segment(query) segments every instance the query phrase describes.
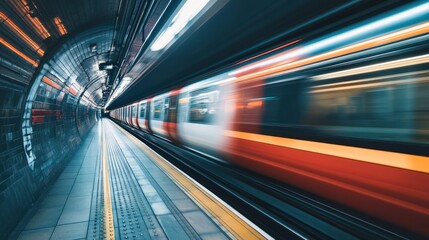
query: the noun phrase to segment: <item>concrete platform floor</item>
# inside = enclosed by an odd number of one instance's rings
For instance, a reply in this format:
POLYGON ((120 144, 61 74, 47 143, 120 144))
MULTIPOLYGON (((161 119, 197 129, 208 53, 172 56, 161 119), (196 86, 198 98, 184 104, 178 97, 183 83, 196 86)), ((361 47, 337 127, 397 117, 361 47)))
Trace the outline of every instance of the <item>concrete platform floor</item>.
POLYGON ((177 169, 142 143, 108 119, 103 119, 92 129, 83 142, 80 148, 69 162, 62 173, 41 201, 31 210, 33 214, 24 220, 12 235, 22 239, 188 239, 264 239, 270 237, 211 193, 177 169))

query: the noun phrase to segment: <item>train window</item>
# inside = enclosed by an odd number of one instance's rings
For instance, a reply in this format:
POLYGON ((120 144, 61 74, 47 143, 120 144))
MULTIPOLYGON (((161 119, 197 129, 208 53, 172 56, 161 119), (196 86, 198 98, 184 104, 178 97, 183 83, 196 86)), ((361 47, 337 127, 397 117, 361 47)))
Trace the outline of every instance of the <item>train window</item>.
POLYGON ((164 107, 163 105, 164 109, 164 121, 168 121, 167 117, 168 118, 169 101, 169 97, 168 97, 164 99, 164 107))
POLYGON ((425 84, 411 81, 406 82, 401 78, 396 79, 393 77, 387 81, 383 78, 377 79, 372 79, 371 84, 361 82, 357 81, 349 84, 344 87, 335 87, 320 85, 311 88, 308 94, 310 98, 309 105, 306 116, 306 124, 316 126, 319 131, 327 134, 346 137, 398 141, 419 141, 428 140, 419 135, 419 130, 424 130, 427 125, 418 125, 418 120, 425 115, 424 111, 418 110, 418 103, 417 99, 426 99, 428 94, 419 91, 425 87, 425 84))
POLYGON ((311 94, 310 108, 306 118, 308 123, 312 125, 340 126, 357 127, 395 127, 396 123, 393 121, 393 114, 398 105, 393 104, 398 101, 397 97, 402 98, 403 94, 394 96, 399 89, 389 88, 376 88, 372 89, 366 89, 342 91, 334 91, 318 92, 316 91, 311 94))
POLYGON ((237 115, 232 120, 240 123, 236 127, 240 128, 240 130, 244 131, 248 131, 252 132, 254 130, 249 129, 247 125, 256 126, 254 125, 260 124, 262 112, 260 111, 263 109, 265 101, 271 100, 270 98, 266 98, 263 96, 261 96, 261 86, 244 86, 242 89, 240 85, 240 88, 236 95, 236 111, 237 115), (241 128, 246 125, 246 127, 242 129, 241 128))
POLYGON ((300 81, 294 81, 285 83, 277 84, 271 84, 266 86, 265 89, 264 98, 260 99, 263 101, 263 123, 266 124, 276 124, 274 125, 283 124, 298 124, 301 119, 302 105, 301 107, 302 101, 300 95, 302 84, 300 81))
POLYGON ((162 99, 160 100, 156 100, 154 103, 154 113, 153 118, 157 120, 161 120, 161 113, 163 106, 163 101, 162 99))
POLYGON ((135 118, 137 115, 137 110, 136 105, 132 105, 131 110, 132 108, 131 112, 132 110, 132 118, 135 118))
POLYGON ((172 95, 170 98, 169 111, 168 120, 166 121, 171 122, 176 122, 177 116, 177 109, 178 99, 178 95, 172 95))
POLYGON ((216 108, 217 103, 219 95, 219 91, 214 87, 210 87, 208 88, 202 89, 191 92, 190 103, 189 118, 189 122, 195 123, 208 124, 213 124, 215 119, 217 109, 216 108))
POLYGON ((140 112, 139 117, 140 119, 145 118, 146 110, 146 103, 142 103, 141 105, 140 103, 140 112))

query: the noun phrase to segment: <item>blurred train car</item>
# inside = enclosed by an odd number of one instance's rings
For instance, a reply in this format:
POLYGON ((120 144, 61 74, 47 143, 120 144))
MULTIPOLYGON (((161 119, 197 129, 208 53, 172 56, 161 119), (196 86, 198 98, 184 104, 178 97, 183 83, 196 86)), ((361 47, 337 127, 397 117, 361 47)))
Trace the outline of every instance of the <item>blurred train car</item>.
POLYGON ((152 103, 150 109, 150 113, 149 117, 151 125, 151 131, 155 134, 161 136, 165 138, 168 138, 168 130, 167 126, 168 122, 168 117, 170 102, 170 98, 171 94, 172 93, 168 92, 157 96, 153 98, 152 103))
POLYGON ((181 142, 190 147, 209 154, 215 155, 227 147, 228 143, 228 137, 222 134, 225 129, 229 129, 232 118, 233 111, 227 107, 235 105, 227 100, 231 95, 233 86, 219 84, 220 78, 214 78, 185 87, 180 91, 177 120, 178 131, 181 142))
POLYGON ((139 129, 147 131, 149 131, 149 125, 148 116, 147 116, 149 113, 148 109, 150 109, 149 102, 150 104, 150 100, 143 100, 138 103, 139 106, 138 109, 138 116, 137 120, 139 128, 139 129))
POLYGON ((131 110, 130 118, 131 116, 130 122, 132 127, 139 129, 138 122, 137 113, 138 109, 138 105, 139 104, 135 103, 130 106, 131 110))
POLYGON ((134 104, 112 111, 110 116, 127 124, 208 154, 217 156, 222 155, 231 162, 257 172, 296 186, 321 196, 422 235, 429 236, 429 160, 428 156, 429 130, 429 23, 429 2, 419 1, 394 11, 322 37, 300 41, 281 50, 273 51, 243 63, 225 72, 174 91, 164 93, 134 104))

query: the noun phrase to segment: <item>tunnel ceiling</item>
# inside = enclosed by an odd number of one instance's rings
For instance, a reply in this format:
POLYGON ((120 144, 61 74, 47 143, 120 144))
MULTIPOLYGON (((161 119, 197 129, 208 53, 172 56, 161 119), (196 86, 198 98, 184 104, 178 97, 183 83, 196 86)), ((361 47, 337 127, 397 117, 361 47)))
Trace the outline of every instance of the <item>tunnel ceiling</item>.
POLYGON ((88 1, 82 0, 78 1, 28 0, 28 4, 33 6, 36 15, 43 19, 45 23, 54 23, 52 24, 45 24, 51 33, 56 33, 53 37, 47 40, 47 44, 51 45, 51 56, 47 56, 45 60, 49 59, 51 68, 47 71, 52 74, 79 95, 85 94, 91 102, 98 105, 102 103, 102 84, 106 82, 108 75, 105 71, 99 71, 99 63, 117 61, 118 55, 122 45, 125 33, 123 30, 119 33, 115 35, 115 24, 116 16, 122 11, 128 11, 120 8, 119 2, 114 0, 102 0, 88 1), (63 32, 57 27, 58 21, 59 18, 64 27, 63 32))
POLYGON ((97 105, 102 105, 108 96, 111 82, 120 69, 116 65, 129 57, 131 48, 137 29, 154 25, 163 9, 168 5, 169 1, 152 1, 148 0, 134 1, 106 0, 0 0, 0 74, 11 80, 27 85, 41 73, 54 82, 61 81, 60 86, 66 86, 69 92, 80 97, 87 96, 88 100, 97 105), (116 66, 109 70, 100 70, 100 65, 116 66), (149 21, 142 22, 143 17, 149 21))
POLYGON ((44 75, 50 79, 55 79, 56 81, 64 82, 71 92, 77 95, 83 95, 95 105, 101 104, 102 100, 102 86, 108 78, 108 72, 99 70, 99 64, 105 62, 111 61, 112 55, 110 50, 113 40, 113 30, 112 26, 100 26, 79 34, 69 40, 58 48, 55 53, 50 59, 43 72, 44 75), (90 45, 97 45, 97 51, 91 51, 90 45))
POLYGON ((329 34, 329 29, 347 26, 347 24, 359 21, 360 17, 384 11, 404 2, 398 1, 349 1, 337 0, 333 1, 293 0, 269 0, 265 1, 255 0, 217 0, 224 3, 212 15, 201 19, 202 23, 188 31, 181 37, 161 56, 156 59, 150 58, 143 55, 128 70, 134 74, 138 75, 138 79, 114 101, 107 108, 113 109, 153 95, 179 87, 191 82, 201 80, 200 76, 214 73, 227 66, 234 65, 250 56, 259 54, 274 47, 297 40, 304 42, 321 34, 329 34), (150 69, 146 65, 151 65, 150 69))
POLYGON ((218 9, 209 16, 201 19, 202 23, 195 29, 191 29, 182 36, 161 56, 155 59, 142 55, 129 70, 139 76, 135 83, 107 107, 112 109, 175 87, 187 82, 199 79, 193 77, 214 71, 222 67, 242 60, 251 53, 256 53, 273 44, 283 44, 288 41, 296 40, 298 36, 306 34, 305 24, 336 9, 355 6, 359 1, 313 1, 309 0, 297 1, 282 1, 270 0, 266 1, 254 0, 239 1, 231 0, 218 0, 218 9), (276 35, 283 36, 275 39, 276 35), (151 68, 145 67, 151 64, 151 68))
MULTIPOLYGON (((111 103, 110 108, 118 107, 154 94, 182 83, 195 80, 194 76, 214 71, 225 65, 230 65, 241 60, 246 56, 266 50, 267 46, 278 45, 307 36, 310 28, 323 31, 326 22, 347 17, 354 11, 364 11, 369 3, 358 1, 316 1, 306 0, 302 1, 216 0, 215 10, 202 19, 199 25, 179 38, 177 42, 160 56, 150 58, 144 54, 158 32, 182 1, 158 0, 139 0, 133 1, 109 0, 0 0, 0 75, 21 84, 30 85, 31 81, 41 74, 51 77, 79 97, 84 96, 92 103, 102 106, 108 101, 113 91, 128 73, 137 76, 133 85, 111 103), (340 8, 345 8, 339 13, 335 12, 340 8), (45 70, 42 64, 49 63, 45 70), (319 18, 327 14, 328 18, 319 18)), ((379 3, 379 10, 394 3, 379 3)))

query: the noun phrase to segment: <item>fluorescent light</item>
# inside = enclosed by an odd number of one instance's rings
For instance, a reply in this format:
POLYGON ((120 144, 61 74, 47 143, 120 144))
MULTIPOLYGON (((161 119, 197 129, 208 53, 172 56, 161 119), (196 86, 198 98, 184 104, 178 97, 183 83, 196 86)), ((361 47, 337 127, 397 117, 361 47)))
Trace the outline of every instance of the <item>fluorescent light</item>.
POLYGON ((99 66, 99 70, 111 70, 115 67, 114 66, 112 63, 108 62, 103 62, 105 63, 100 63, 99 66))
POLYGON ((50 34, 45 27, 37 17, 31 15, 32 9, 30 9, 28 2, 28 0, 13 0, 15 1, 10 1, 10 2, 17 12, 23 17, 26 22, 30 24, 33 28, 39 35, 41 38, 45 39, 51 36, 50 34))
POLYGON ((29 57, 19 50, 14 46, 4 39, 0 37, 0 44, 4 45, 6 47, 13 52, 18 55, 26 61, 31 64, 35 67, 39 66, 38 65, 38 62, 29 57))
POLYGON ((111 101, 112 101, 120 94, 126 89, 131 82, 132 78, 128 76, 125 76, 117 87, 114 91, 113 93, 109 99, 108 103, 105 105, 107 106, 109 105, 111 101))
POLYGON ((34 50, 41 56, 43 56, 45 52, 44 51, 41 47, 37 44, 21 29, 10 19, 2 12, 0 10, 0 22, 4 22, 10 29, 18 35, 19 35, 22 40, 23 40, 34 50))
POLYGON ((171 21, 169 25, 156 39, 152 45, 150 49, 153 51, 158 51, 164 48, 175 38, 178 33, 182 31, 189 22, 205 7, 210 0, 187 0, 176 14, 171 21))
POLYGON ((93 43, 95 44, 90 44, 90 49, 91 53, 97 53, 97 44, 93 43))
POLYGON ((62 20, 58 17, 55 17, 54 20, 54 22, 57 28, 58 32, 62 35, 64 35, 68 33, 68 32, 63 23, 62 24, 62 20))
POLYGON ((122 82, 129 84, 128 83, 133 79, 131 77, 127 76, 124 77, 122 82))

